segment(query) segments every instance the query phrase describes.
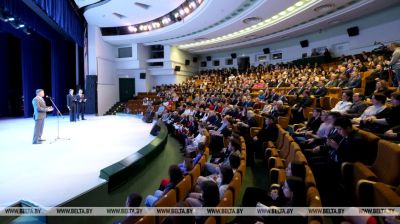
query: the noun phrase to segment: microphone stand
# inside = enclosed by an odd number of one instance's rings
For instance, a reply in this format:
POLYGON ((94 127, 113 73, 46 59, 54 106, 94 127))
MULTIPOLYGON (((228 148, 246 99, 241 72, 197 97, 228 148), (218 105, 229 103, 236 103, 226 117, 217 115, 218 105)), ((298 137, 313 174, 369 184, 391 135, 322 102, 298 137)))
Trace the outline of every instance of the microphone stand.
POLYGON ((63 120, 64 118, 62 114, 52 99, 52 97, 47 97, 51 102, 54 108, 56 109, 57 113, 57 137, 51 142, 49 143, 52 144, 59 140, 71 140, 68 138, 61 138, 59 132, 60 134, 60 116, 63 120))

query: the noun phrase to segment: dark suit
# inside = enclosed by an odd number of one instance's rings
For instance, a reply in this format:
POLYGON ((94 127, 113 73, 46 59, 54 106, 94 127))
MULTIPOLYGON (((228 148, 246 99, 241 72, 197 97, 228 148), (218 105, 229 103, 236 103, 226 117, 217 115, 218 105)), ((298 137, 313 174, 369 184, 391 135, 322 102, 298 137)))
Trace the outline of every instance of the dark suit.
POLYGON ((349 79, 349 81, 345 87, 347 89, 360 88, 361 86, 361 78, 358 76, 354 77, 353 77, 349 79))
POLYGON ((34 135, 33 138, 33 144, 37 144, 41 138, 42 136, 44 125, 44 123, 48 109, 45 102, 43 98, 39 96, 35 96, 37 97, 33 98, 32 103, 34 111, 33 117, 35 121, 34 135))
POLYGON ((326 95, 328 91, 326 87, 324 86, 322 87, 320 87, 317 89, 316 90, 314 93, 314 96, 317 97, 322 97, 326 95))
POLYGON ((74 95, 68 94, 67 97, 67 105, 69 109, 70 120, 71 122, 75 122, 76 120, 76 97, 74 95))
POLYGON ((85 106, 86 102, 85 101, 86 99, 84 95, 82 93, 82 96, 78 94, 76 96, 77 106, 76 117, 78 121, 79 119, 79 115, 81 115, 81 119, 84 120, 85 106))
POLYGON ((353 118, 361 116, 361 115, 365 110, 368 107, 366 103, 362 101, 358 101, 360 102, 353 103, 347 111, 343 113, 343 115, 349 117, 349 118, 353 118))

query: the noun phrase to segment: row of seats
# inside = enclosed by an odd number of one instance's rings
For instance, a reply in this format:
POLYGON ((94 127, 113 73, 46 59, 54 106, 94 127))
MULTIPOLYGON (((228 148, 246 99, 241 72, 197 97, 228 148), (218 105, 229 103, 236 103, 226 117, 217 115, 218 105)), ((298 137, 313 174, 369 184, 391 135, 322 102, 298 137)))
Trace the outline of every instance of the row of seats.
MULTIPOLYGON (((188 196, 190 192, 194 191, 198 178, 201 174, 204 168, 209 156, 210 151, 209 150, 210 136, 207 130, 206 132, 206 146, 205 151, 203 155, 199 161, 189 173, 190 174, 186 175, 182 181, 176 185, 175 189, 171 190, 156 202, 155 207, 175 207, 177 203, 184 200, 188 196)), ((240 137, 241 147, 241 162, 239 167, 228 187, 228 188, 225 192, 223 197, 217 207, 232 207, 237 204, 240 199, 240 193, 242 182, 244 178, 246 170, 246 147, 245 142, 243 137, 240 137)), ((165 216, 145 216, 136 222, 136 224, 160 224, 164 222, 167 217, 165 216)), ((220 217, 209 217, 206 221, 206 223, 215 223, 218 221, 219 224, 226 224, 228 216, 222 216, 220 217)))
MULTIPOLYGON (((306 205, 310 207, 322 207, 320 196, 317 188, 315 179, 313 173, 311 169, 308 165, 307 160, 301 150, 299 146, 293 139, 282 127, 278 125, 278 130, 279 132, 277 140, 274 142, 269 142, 265 143, 265 159, 267 163, 266 167, 268 171, 270 180, 270 184, 278 184, 282 186, 286 179, 286 168, 290 162, 295 161, 300 162, 304 164, 306 169, 305 182, 306 187, 307 191, 306 192, 307 196, 306 205)), ((308 223, 318 224, 319 223, 323 223, 323 218, 320 216, 309 216, 308 219, 308 223)))
MULTIPOLYGON (((241 151, 241 162, 239 167, 228 187, 229 188, 225 191, 224 195, 217 207, 233 207, 239 203, 240 197, 241 186, 242 186, 245 175, 246 169, 246 146, 244 138, 240 135, 241 151)), ((217 224, 215 223, 223 224, 227 223, 227 220, 231 217, 227 216, 223 216, 215 217, 211 216, 206 219, 205 224, 217 224)))
POLYGON ((345 184, 349 191, 353 193, 354 197, 353 199, 359 206, 391 206, 396 207, 400 206, 400 188, 398 187, 400 184, 400 148, 397 144, 384 140, 378 138, 377 143, 377 153, 375 161, 369 166, 360 162, 350 163, 342 163, 342 174, 344 178, 345 184))

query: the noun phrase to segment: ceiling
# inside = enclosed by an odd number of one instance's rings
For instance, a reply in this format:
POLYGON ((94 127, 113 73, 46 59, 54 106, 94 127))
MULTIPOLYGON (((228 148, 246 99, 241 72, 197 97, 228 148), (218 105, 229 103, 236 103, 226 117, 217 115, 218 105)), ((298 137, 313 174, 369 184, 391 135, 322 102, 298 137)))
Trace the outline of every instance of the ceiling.
MULTIPOLYGON (((111 36, 103 36, 104 40, 114 45, 125 45, 133 43, 143 43, 147 45, 158 44, 170 44, 177 45, 187 51, 195 53, 202 53, 224 49, 251 46, 278 41, 283 38, 293 37, 312 32, 352 20, 378 11, 384 8, 400 4, 400 0, 284 0, 206 0, 196 10, 182 21, 163 28, 147 32, 127 35, 111 36), (242 20, 251 17, 256 17, 265 20, 279 14, 300 1, 304 1, 304 6, 296 12, 278 19, 267 26, 246 32, 246 35, 233 36, 227 39, 220 38, 239 31, 250 27, 258 23, 246 24, 242 20), (198 43, 203 41, 201 45, 187 46, 183 44, 198 43), (325 6, 331 5, 318 11, 316 8, 325 6)), ((89 24, 93 24, 100 27, 121 26, 148 21, 161 16, 178 7, 183 1, 173 0, 143 0, 139 2, 151 5, 147 10, 136 6, 133 0, 104 0, 86 8, 84 15, 89 24), (127 19, 120 19, 113 15, 114 12, 125 15, 127 19)), ((79 7, 85 6, 84 2, 98 2, 93 0, 75 0, 79 7)))
POLYGON ((115 0, 111 0, 104 4, 91 8, 87 9, 84 14, 86 19, 89 24, 95 24, 101 27, 108 27, 121 26, 141 23, 155 19, 166 14, 170 12, 182 4, 185 0, 115 0))

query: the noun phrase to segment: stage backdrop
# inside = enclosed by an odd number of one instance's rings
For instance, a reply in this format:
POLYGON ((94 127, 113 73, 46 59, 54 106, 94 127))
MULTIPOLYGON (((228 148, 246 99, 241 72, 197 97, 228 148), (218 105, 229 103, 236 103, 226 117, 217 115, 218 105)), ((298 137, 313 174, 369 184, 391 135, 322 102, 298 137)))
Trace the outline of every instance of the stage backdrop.
MULTIPOLYGON (((20 85, 23 92, 16 93, 21 100, 23 109, 23 113, 25 117, 32 116, 33 110, 31 102, 37 88, 44 88, 47 95, 52 96, 62 112, 67 112, 66 105, 66 96, 69 88, 75 89, 76 82, 75 57, 76 42, 82 43, 81 37, 71 38, 66 38, 66 35, 62 35, 39 17, 39 16, 21 1, 7 0, 1 0, 0 7, 7 8, 14 17, 20 18, 31 30, 31 35, 27 35, 19 29, 15 29, 8 23, 0 21, 0 42, 2 47, 0 55, 0 68, 5 68, 0 70, 0 83, 10 82, 10 77, 21 75, 20 85), (20 57, 20 74, 11 68, 8 60, 6 60, 11 50, 16 58, 20 57), (15 48, 8 47, 7 51, 3 51, 3 46, 20 46, 15 48)), ((0 116, 5 116, 2 112, 11 110, 7 105, 0 104, 0 116)), ((10 97, 10 91, 6 92, 2 90, 0 92, 0 98, 6 97, 10 97)), ((42 5, 50 10, 50 6, 44 3, 42 5)), ((58 12, 54 11, 51 16, 55 16, 58 12)), ((64 20, 64 26, 68 27, 68 24, 64 20)), ((60 17, 64 16, 60 10, 60 17)), ((55 7, 59 10, 63 9, 55 7)))

